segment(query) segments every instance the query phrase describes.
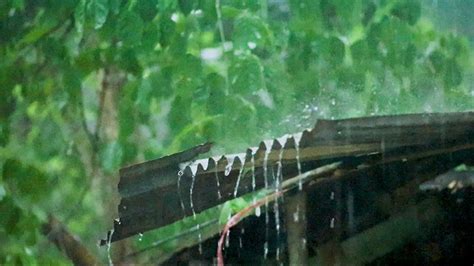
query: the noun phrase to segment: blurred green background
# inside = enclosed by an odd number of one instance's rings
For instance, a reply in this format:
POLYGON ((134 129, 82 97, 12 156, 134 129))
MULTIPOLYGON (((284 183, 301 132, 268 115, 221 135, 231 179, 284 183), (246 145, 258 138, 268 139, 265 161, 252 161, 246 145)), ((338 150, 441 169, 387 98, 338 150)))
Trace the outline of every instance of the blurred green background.
MULTIPOLYGON (((103 262, 107 261, 106 249, 97 247, 97 240, 104 237, 116 215, 118 170, 121 166, 156 158, 208 141, 215 142, 214 154, 242 151, 245 147, 256 145, 259 140, 299 131, 312 126, 317 118, 336 118, 399 113, 460 111, 474 109, 474 61, 471 55, 474 39, 474 2, 469 0, 253 0, 130 0, 2 0, 0 4, 0 193, 0 264, 21 264, 72 263, 39 232, 49 213, 53 214, 103 262)), ((116 257, 134 250, 136 244, 128 241, 116 257)))

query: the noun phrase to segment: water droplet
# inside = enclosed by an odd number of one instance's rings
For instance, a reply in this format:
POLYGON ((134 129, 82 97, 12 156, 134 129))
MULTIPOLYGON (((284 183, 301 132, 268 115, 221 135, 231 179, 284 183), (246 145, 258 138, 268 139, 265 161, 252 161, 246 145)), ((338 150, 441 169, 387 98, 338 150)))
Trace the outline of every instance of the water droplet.
POLYGON ((264 259, 267 259, 268 253, 269 249, 268 251, 268 242, 265 242, 264 245, 264 259))
POLYGON ((173 13, 171 17, 171 20, 176 23, 178 21, 179 17, 178 13, 173 13))
POLYGON ((307 241, 306 238, 302 238, 301 241, 302 241, 302 245, 305 246, 306 246, 307 241))
POLYGON ((248 42, 247 44, 248 48, 252 50, 256 48, 257 44, 254 42, 248 42))
POLYGON ((335 224, 335 218, 333 218, 335 217, 331 218, 330 224, 330 228, 334 228, 335 224))
POLYGON ((225 247, 229 247, 230 241, 230 230, 228 230, 227 233, 225 241, 225 247))
POLYGON ((299 215, 298 211, 293 213, 293 218, 294 222, 299 222, 299 215))
POLYGON ((334 200, 335 199, 335 195, 334 191, 331 191, 330 198, 330 200, 334 200))
POLYGON ((261 207, 259 206, 255 208, 255 215, 258 217, 260 217, 261 213, 261 207))
POLYGON ((143 233, 139 233, 139 235, 138 233, 139 237, 138 241, 142 241, 143 237, 143 233))
POLYGON ((120 226, 121 223, 120 218, 116 218, 115 220, 120 226))

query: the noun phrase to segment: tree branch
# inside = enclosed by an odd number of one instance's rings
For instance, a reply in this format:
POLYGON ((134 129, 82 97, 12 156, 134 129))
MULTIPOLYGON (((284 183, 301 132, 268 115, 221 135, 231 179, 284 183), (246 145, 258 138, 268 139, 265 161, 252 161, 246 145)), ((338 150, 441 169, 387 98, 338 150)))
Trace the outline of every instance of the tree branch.
POLYGON ((63 252, 75 265, 97 265, 98 263, 97 259, 92 254, 80 241, 78 238, 70 233, 61 222, 51 215, 49 215, 47 223, 43 224, 42 232, 51 242, 55 244, 57 248, 63 252))

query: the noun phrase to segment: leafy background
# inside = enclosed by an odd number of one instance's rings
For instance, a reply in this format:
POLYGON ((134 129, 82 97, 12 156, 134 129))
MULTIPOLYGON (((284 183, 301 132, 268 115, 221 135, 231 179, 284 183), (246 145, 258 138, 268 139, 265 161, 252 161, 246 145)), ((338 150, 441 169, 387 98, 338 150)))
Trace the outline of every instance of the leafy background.
MULTIPOLYGON (((474 108, 474 61, 470 55, 474 34, 472 30, 474 4, 467 0, 440 1, 390 0, 261 0, 257 1, 217 0, 133 0, 129 1, 111 0, 6 0, 0 2, 0 241, 0 264, 18 264, 71 263, 39 232, 49 213, 53 214, 98 257, 105 263, 107 250, 98 248, 96 243, 111 226, 110 218, 116 216, 118 170, 121 166, 163 156, 209 140, 217 143, 212 153, 235 152, 255 144, 261 139, 298 131, 312 125, 317 118, 335 118, 398 113, 460 111, 474 108)), ((136 241, 123 244, 114 256, 119 258, 137 247, 136 241)), ((177 227, 168 229, 170 236, 181 229, 177 227)))

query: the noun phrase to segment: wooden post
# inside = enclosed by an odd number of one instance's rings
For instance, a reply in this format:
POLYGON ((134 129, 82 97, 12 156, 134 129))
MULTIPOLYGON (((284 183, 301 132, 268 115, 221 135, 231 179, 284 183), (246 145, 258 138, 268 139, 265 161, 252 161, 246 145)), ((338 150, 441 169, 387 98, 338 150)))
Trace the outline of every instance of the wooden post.
POLYGON ((307 230, 306 225, 306 192, 300 191, 295 195, 285 198, 285 222, 287 234, 289 265, 307 265, 308 259, 308 254, 306 242, 306 234, 307 230))

